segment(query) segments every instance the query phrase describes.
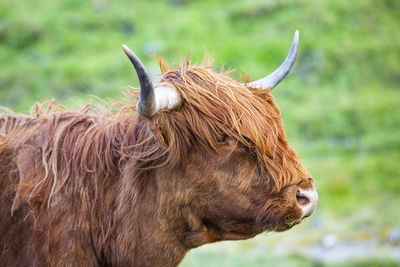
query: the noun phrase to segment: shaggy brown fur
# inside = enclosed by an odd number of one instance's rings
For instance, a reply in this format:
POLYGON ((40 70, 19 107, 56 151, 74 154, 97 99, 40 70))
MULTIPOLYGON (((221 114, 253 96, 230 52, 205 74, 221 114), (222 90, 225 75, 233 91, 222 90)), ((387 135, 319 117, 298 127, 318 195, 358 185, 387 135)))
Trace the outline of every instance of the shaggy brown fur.
POLYGON ((2 266, 177 266, 189 249, 208 243, 223 240, 247 239, 264 231, 282 231, 289 228, 288 222, 301 222, 301 211, 296 202, 296 190, 300 187, 305 189, 312 187, 312 178, 302 165, 296 152, 288 145, 280 117, 280 112, 269 91, 247 88, 230 78, 228 73, 214 73, 211 67, 193 65, 187 59, 177 70, 170 70, 161 60, 161 68, 165 72, 160 83, 175 87, 184 100, 181 106, 171 111, 161 111, 149 120, 138 115, 132 105, 123 106, 116 112, 97 112, 89 107, 77 112, 68 112, 52 107, 51 112, 43 112, 40 106, 36 105, 37 117, 6 115, 0 117, 0 261, 2 266))

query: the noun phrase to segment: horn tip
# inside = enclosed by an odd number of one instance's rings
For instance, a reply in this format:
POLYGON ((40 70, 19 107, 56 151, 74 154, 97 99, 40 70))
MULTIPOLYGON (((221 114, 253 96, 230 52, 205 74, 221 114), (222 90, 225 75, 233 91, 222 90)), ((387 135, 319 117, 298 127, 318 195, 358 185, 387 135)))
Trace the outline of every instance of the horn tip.
POLYGON ((125 44, 122 44, 122 48, 125 53, 125 54, 129 56, 130 54, 134 54, 133 53, 125 44))
POLYGON ((299 30, 296 30, 294 36, 294 41, 297 43, 299 40, 299 30))

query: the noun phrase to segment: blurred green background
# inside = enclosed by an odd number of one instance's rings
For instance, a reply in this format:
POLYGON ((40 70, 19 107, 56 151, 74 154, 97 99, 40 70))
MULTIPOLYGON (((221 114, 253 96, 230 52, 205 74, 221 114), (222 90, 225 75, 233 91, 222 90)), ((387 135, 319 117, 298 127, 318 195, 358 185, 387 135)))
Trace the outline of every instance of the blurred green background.
POLYGON ((215 60, 215 64, 235 69, 234 78, 246 71, 256 80, 273 71, 287 55, 295 29, 300 30, 300 49, 298 59, 293 71, 273 93, 282 110, 283 120, 290 140, 315 178, 320 197, 318 212, 306 222, 285 233, 263 234, 251 240, 236 242, 225 242, 204 246, 189 253, 180 266, 400 266, 400 6, 399 0, 364 1, 334 0, 246 0, 150 0, 146 1, 76 0, 0 0, 0 104, 17 112, 28 113, 35 101, 42 101, 53 98, 72 109, 88 102, 98 101, 93 95, 106 99, 122 100, 129 85, 138 86, 134 71, 121 49, 122 42, 131 47, 144 62, 152 75, 159 75, 159 69, 154 60, 155 53, 163 56, 172 66, 181 62, 190 51, 192 61, 200 62, 206 50, 215 60))

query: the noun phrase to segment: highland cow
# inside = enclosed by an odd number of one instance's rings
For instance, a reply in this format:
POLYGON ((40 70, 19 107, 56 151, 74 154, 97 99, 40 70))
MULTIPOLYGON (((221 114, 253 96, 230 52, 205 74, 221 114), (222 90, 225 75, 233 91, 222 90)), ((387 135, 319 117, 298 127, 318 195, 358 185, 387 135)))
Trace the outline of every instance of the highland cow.
POLYGON ((249 83, 241 83, 230 78, 230 72, 216 72, 207 64, 196 66, 187 59, 176 69, 171 69, 161 60, 162 80, 154 86, 139 59, 124 45, 124 50, 136 69, 140 84, 140 96, 135 107, 131 102, 115 111, 95 112, 89 107, 75 113, 56 108, 48 112, 40 112, 40 105, 36 116, 2 115, 0 121, 0 266, 176 266, 190 249, 215 241, 247 239, 265 231, 285 231, 312 214, 317 202, 317 194, 313 185, 313 179, 302 164, 298 155, 288 144, 281 121, 280 111, 270 92, 288 73, 295 61, 298 47, 298 32, 296 32, 289 55, 278 69, 263 79, 249 83))

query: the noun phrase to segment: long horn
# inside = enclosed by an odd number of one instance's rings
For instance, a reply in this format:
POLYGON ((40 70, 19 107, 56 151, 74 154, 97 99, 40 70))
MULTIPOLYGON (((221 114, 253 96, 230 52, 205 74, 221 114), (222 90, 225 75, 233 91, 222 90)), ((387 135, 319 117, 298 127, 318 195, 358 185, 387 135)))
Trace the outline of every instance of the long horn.
POLYGON ((171 109, 175 107, 182 102, 179 94, 173 88, 166 86, 162 86, 154 88, 150 77, 147 72, 143 64, 140 60, 127 46, 123 44, 122 47, 125 53, 128 57, 132 63, 136 71, 139 80, 140 86, 140 97, 136 105, 136 108, 139 114, 145 117, 150 118, 156 114, 159 110, 166 109, 171 109))
POLYGON ((294 36, 290 51, 288 55, 282 64, 273 72, 267 76, 259 80, 246 84, 246 86, 250 87, 254 87, 262 89, 272 89, 280 83, 284 79, 291 69, 296 59, 298 49, 299 39, 299 32, 300 31, 296 30, 294 36))

